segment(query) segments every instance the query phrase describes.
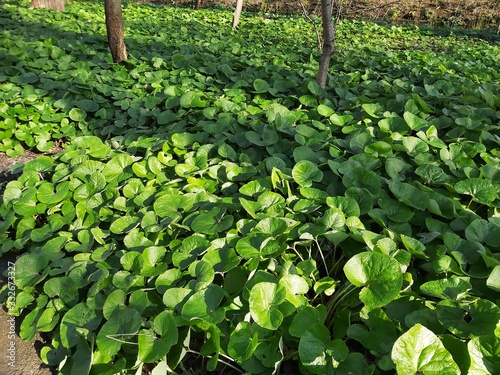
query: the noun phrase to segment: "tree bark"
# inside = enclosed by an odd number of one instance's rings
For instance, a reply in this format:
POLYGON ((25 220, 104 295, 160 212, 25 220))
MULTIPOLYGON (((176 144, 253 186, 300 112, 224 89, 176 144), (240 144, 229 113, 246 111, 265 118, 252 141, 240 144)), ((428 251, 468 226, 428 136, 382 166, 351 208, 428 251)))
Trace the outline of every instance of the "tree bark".
POLYGON ((243 0, 237 0, 236 8, 234 13, 233 16, 232 27, 235 28, 238 26, 242 10, 243 6, 243 0))
POLYGON ((65 0, 32 0, 31 5, 30 3, 30 8, 36 9, 37 8, 45 8, 62 12, 66 11, 65 10, 65 0))
POLYGON ((128 59, 126 48, 124 41, 124 28, 121 4, 121 0, 105 0, 105 12, 108 43, 114 63, 120 63, 128 59))
POLYGON ((316 81, 320 87, 325 88, 331 57, 335 50, 335 32, 336 26, 332 21, 332 0, 321 0, 321 11, 323 31, 323 43, 322 54, 320 59, 318 72, 316 81))
POLYGON ((196 11, 197 10, 201 8, 202 0, 196 0, 195 7, 196 11))

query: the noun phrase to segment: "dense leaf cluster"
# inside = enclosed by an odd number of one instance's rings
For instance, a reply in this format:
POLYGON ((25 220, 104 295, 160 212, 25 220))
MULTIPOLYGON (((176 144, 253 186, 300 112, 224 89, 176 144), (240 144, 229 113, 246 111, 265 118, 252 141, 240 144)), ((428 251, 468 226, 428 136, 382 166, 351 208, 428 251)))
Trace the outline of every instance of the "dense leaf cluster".
POLYGON ((52 345, 41 350, 44 361, 59 367, 62 374, 136 374, 146 365, 158 374, 184 366, 195 366, 199 355, 206 370, 239 369, 254 374, 270 374, 295 365, 303 374, 441 373, 493 374, 499 367, 500 339, 500 211, 500 98, 499 47, 475 40, 436 36, 415 28, 385 27, 369 23, 343 22, 339 30, 339 47, 325 91, 313 82, 317 54, 308 48, 310 29, 301 19, 247 19, 239 31, 229 30, 230 13, 129 5, 125 12, 129 50, 134 57, 125 65, 111 65, 103 34, 102 10, 90 3, 68 3, 68 13, 31 12, 2 3, 1 58, 0 134, 2 151, 16 156, 26 147, 49 150, 58 139, 66 143, 66 151, 53 157, 41 156, 25 165, 22 176, 7 185, 0 206, 1 253, 17 252, 15 305, 7 297, 7 286, 1 292, 14 314, 23 314, 21 337, 30 340, 37 331, 53 333, 52 345))

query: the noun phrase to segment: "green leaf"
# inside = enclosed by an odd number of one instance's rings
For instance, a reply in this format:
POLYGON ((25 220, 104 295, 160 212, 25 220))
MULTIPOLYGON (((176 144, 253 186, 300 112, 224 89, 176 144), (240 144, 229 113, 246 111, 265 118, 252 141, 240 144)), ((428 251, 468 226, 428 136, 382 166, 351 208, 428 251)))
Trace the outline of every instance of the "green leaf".
POLYGON ((460 194, 464 194, 471 195, 473 200, 479 203, 487 205, 491 204, 497 197, 498 188, 495 187, 490 181, 478 178, 468 178, 458 182, 454 186, 455 190, 460 194))
POLYGON ((201 233, 210 235, 214 235, 218 233, 226 230, 232 226, 234 220, 232 215, 225 215, 226 210, 219 207, 215 207, 208 211, 202 210, 194 219, 191 224, 193 231, 201 233))
POLYGON ((137 342, 137 336, 141 323, 141 316, 135 309, 129 308, 125 309, 114 313, 106 323, 102 326, 97 335, 96 343, 99 350, 105 357, 112 357, 119 352, 123 344, 137 342))
MULTIPOLYGON (((127 297, 125 291, 118 289, 116 289, 108 295, 103 305, 102 312, 105 319, 110 319, 114 313, 123 310, 127 307, 126 304, 126 299, 127 297)), ((138 255, 140 253, 135 253, 138 255)))
POLYGON ((411 165, 399 158, 388 158, 385 163, 385 169, 387 173, 391 179, 401 181, 405 179, 405 173, 413 168, 411 165))
POLYGON ((259 326, 272 330, 276 330, 282 323, 284 316, 278 307, 286 300, 286 289, 282 286, 278 284, 267 282, 262 282, 252 286, 254 287, 250 290, 249 305, 250 313, 252 317, 259 326))
POLYGON ((401 240, 406 249, 411 253, 414 257, 422 259, 428 259, 428 255, 425 253, 426 249, 426 246, 421 242, 411 237, 401 234, 401 240))
POLYGON ((338 209, 343 212, 346 217, 353 216, 360 216, 360 208, 357 202, 352 198, 350 198, 339 196, 335 197, 326 197, 326 204, 330 207, 338 209))
POLYGON ((451 355, 445 348, 437 336, 431 331, 420 324, 416 324, 400 337, 396 341, 392 350, 391 357, 396 365, 398 373, 403 374, 444 374, 455 375, 460 373, 460 369, 453 359, 451 355))
POLYGON ((166 356, 172 346, 176 344, 178 340, 178 330, 175 322, 173 313, 170 311, 163 311, 155 317, 153 323, 153 330, 141 330, 138 339, 138 343, 139 359, 146 363, 153 363, 166 356))
POLYGON ((324 227, 328 229, 332 228, 341 229, 345 226, 345 216, 341 209, 335 208, 330 208, 325 211, 323 217, 319 218, 317 222, 324 226, 324 227))
POLYGON ((89 341, 83 338, 80 338, 77 344, 75 354, 69 357, 68 352, 65 357, 66 361, 62 360, 58 363, 64 363, 64 367, 60 368, 61 373, 78 374, 86 374, 90 373, 92 365, 93 355, 93 339, 89 341))
POLYGON ((426 165, 420 166, 414 172, 419 176, 428 184, 434 184, 439 185, 451 182, 452 178, 444 172, 444 170, 438 166, 432 165, 426 165))
POLYGON ((28 286, 33 285, 39 282, 44 278, 45 278, 48 272, 44 272, 47 268, 48 263, 49 261, 47 257, 40 256, 37 254, 31 254, 29 253, 22 256, 16 261, 15 266, 17 271, 15 280, 16 284, 19 289, 23 289, 28 286))
POLYGON ((266 180, 253 180, 243 185, 239 190, 240 193, 249 196, 253 196, 262 193, 271 189, 272 185, 266 180))
POLYGON ((119 234, 128 232, 134 228, 140 223, 140 219, 138 217, 132 216, 122 216, 117 219, 111 223, 110 228, 109 228, 112 233, 119 234))
MULTIPOLYGON (((363 354, 359 353, 350 353, 346 356, 344 356, 345 349, 343 348, 345 345, 343 341, 339 340, 333 340, 338 344, 335 346, 339 347, 338 351, 339 353, 332 358, 333 364, 337 365, 338 362, 341 361, 338 365, 334 373, 337 374, 349 374, 370 375, 374 374, 375 365, 367 365, 366 358, 363 354)), ((380 363, 379 361, 379 367, 382 367, 380 363)))
POLYGON ((214 270, 212 266, 209 262, 205 260, 195 261, 190 265, 188 270, 191 276, 195 277, 197 282, 197 288, 204 287, 208 287, 213 280, 215 274, 214 270))
POLYGON ((202 98, 202 94, 197 92, 192 91, 188 91, 183 94, 180 98, 180 105, 185 108, 198 108, 196 107, 204 108, 206 103, 206 101, 202 98))
POLYGON ((345 264, 344 269, 346 276, 351 283, 358 287, 364 287, 361 291, 359 297, 361 301, 371 308, 384 306, 391 302, 399 293, 403 281, 403 277, 399 262, 387 255, 373 252, 364 252, 354 256, 345 264))
POLYGON ((165 110, 158 115, 156 120, 157 120, 158 125, 163 125, 171 123, 176 121, 177 120, 177 116, 175 112, 173 112, 170 110, 165 110))
POLYGON ((23 319, 20 328, 19 334, 20 338, 26 341, 32 340, 35 336, 37 323, 39 319, 43 312, 43 308, 37 307, 26 315, 23 319))
POLYGON ((221 322, 224 316, 224 311, 218 307, 224 297, 225 293, 224 289, 219 286, 211 283, 206 289, 196 292, 189 297, 182 307, 181 314, 183 318, 188 320, 197 319, 201 319, 216 324, 221 322))
POLYGON ((261 79, 256 79, 255 81, 254 79, 253 85, 256 92, 257 93, 263 93, 268 91, 270 87, 268 83, 265 81, 261 79))
POLYGON ((194 202, 184 195, 165 194, 155 199, 153 207, 154 207, 154 212, 160 217, 174 217, 177 212, 181 210, 185 211, 189 211, 192 206, 194 202))
POLYGON ((292 172, 292 176, 296 183, 303 187, 308 187, 312 186, 314 182, 320 182, 323 178, 323 172, 313 163, 307 160, 301 160, 294 166, 292 172))
POLYGON ((163 295, 163 302, 167 308, 173 309, 175 308, 178 312, 182 307, 183 303, 187 300, 188 296, 192 295, 192 290, 185 288, 177 288, 175 287, 167 289, 163 295))
POLYGON ((330 296, 334 293, 339 282, 329 277, 324 277, 316 282, 314 285, 314 291, 318 294, 324 293, 325 295, 330 296))
POLYGON ((260 146, 267 146, 275 144, 279 139, 278 133, 274 131, 271 127, 266 127, 259 133, 252 131, 247 131, 245 134, 246 139, 253 144, 260 146))
POLYGON ((50 366, 56 366, 60 364, 69 354, 65 348, 60 347, 56 349, 48 346, 43 346, 40 352, 40 359, 46 364, 50 366))
POLYGON ((392 156, 393 154, 393 146, 389 143, 382 141, 378 141, 365 146, 364 151, 368 154, 377 157, 385 157, 392 156))
POLYGON ((58 277, 52 278, 48 280, 44 283, 43 289, 47 296, 52 297, 56 296, 60 298, 67 306, 71 306, 75 301, 78 297, 78 289, 77 282, 70 277, 62 276, 64 277, 58 277))
POLYGON ((37 322, 36 327, 39 332, 48 332, 52 331, 59 322, 59 315, 54 308, 46 308, 40 316, 37 322))
POLYGON ((257 332, 252 332, 252 327, 250 323, 243 321, 238 323, 234 330, 232 331, 229 339, 228 350, 228 354, 234 359, 240 362, 243 362, 249 359, 253 354, 259 343, 258 338, 257 332))
POLYGON ((467 345, 471 360, 471 365, 467 374, 474 375, 480 375, 495 374, 500 367, 500 337, 492 335, 488 335, 486 336, 481 336, 472 338, 467 345))
POLYGON ((404 112, 403 117, 405 121, 412 130, 417 131, 422 129, 426 127, 430 125, 423 119, 417 116, 410 112, 404 112))
POLYGON ((86 120, 87 114, 85 111, 85 110, 78 108, 72 108, 69 112, 69 116, 71 120, 79 122, 86 120))
POLYGON ((159 275, 155 282, 156 288, 161 295, 170 287, 174 285, 179 281, 182 276, 182 274, 180 270, 176 268, 171 268, 159 275))
POLYGON ((330 117, 333 113, 334 115, 334 110, 330 107, 327 106, 323 104, 321 104, 317 106, 317 110, 320 115, 324 117, 330 117))
POLYGON ((376 118, 380 118, 382 113, 383 113, 384 109, 381 104, 377 103, 366 103, 362 104, 362 106, 363 110, 370 116, 376 118))
POLYGON ((414 156, 428 152, 429 148, 427 144, 423 141, 416 137, 408 136, 407 136, 403 138, 403 145, 406 149, 409 155, 414 156))
POLYGON ((177 248, 175 252, 172 256, 172 261, 175 266, 182 268, 186 268, 196 259, 198 255, 206 251, 210 246, 210 242, 204 238, 198 235, 193 235, 183 239, 180 248, 177 248))
POLYGON ((83 99, 76 102, 75 103, 77 106, 86 111, 91 112, 96 112, 99 108, 99 104, 91 100, 87 99, 83 99))
POLYGON ((455 335, 462 338, 470 338, 477 336, 489 335, 494 331, 500 320, 500 308, 494 303, 488 300, 483 299, 479 299, 470 304, 462 303, 449 300, 444 300, 438 303, 436 307, 437 316, 441 324, 455 335))
POLYGON ((301 338, 314 324, 318 323, 322 323, 322 317, 320 312, 318 308, 314 308, 310 306, 303 306, 294 316, 289 328, 289 332, 292 336, 301 338))
POLYGON ((347 330, 347 336, 360 342, 368 350, 381 354, 389 353, 391 350, 399 334, 394 323, 380 307, 369 311, 362 310, 360 315, 364 324, 351 324, 347 330))
POLYGON ((500 292, 500 265, 497 265, 490 274, 486 282, 486 285, 497 292, 500 292))
POLYGON ((271 257, 275 256, 277 252, 283 251, 278 242, 273 237, 266 233, 254 232, 240 239, 236 244, 236 250, 240 256, 246 259, 250 259, 254 257, 262 256, 266 256, 271 257))
POLYGON ((268 234, 274 237, 276 237, 286 232, 290 225, 290 223, 280 218, 267 218, 258 222, 254 229, 256 231, 263 233, 268 234))
POLYGON ((60 330, 61 344, 68 349, 76 345, 81 337, 87 338, 88 333, 96 329, 99 325, 102 319, 101 315, 92 309, 89 308, 86 303, 82 302, 74 306, 66 312, 61 321, 60 330))
POLYGON ((371 170, 364 167, 346 167, 346 172, 342 179, 342 183, 348 188, 354 187, 367 189, 368 192, 375 195, 380 191, 381 187, 381 179, 379 175, 371 170))
POLYGON ((125 171, 127 167, 133 163, 133 159, 130 155, 126 154, 120 154, 115 156, 107 162, 102 171, 102 174, 105 178, 108 183, 115 181, 121 181, 131 176, 131 174, 127 174, 125 171))
POLYGON ((443 299, 458 300, 468 297, 468 292, 472 289, 472 285, 465 279, 453 276, 451 278, 429 281, 424 283, 420 286, 420 290, 425 294, 443 299))
POLYGON ((429 195, 419 189, 408 183, 404 183, 394 180, 390 180, 388 183, 389 188, 396 198, 400 201, 411 207, 415 208, 422 211, 426 210, 430 203, 429 195))
POLYGON ((310 371, 317 374, 326 373, 327 359, 327 352, 330 342, 330 334, 328 329, 322 324, 316 323, 309 327, 308 327, 304 334, 300 337, 298 352, 299 350, 299 357, 302 364, 304 366, 310 371))
POLYGON ((54 204, 58 203, 62 201, 66 198, 69 191, 70 185, 68 181, 65 181, 57 185, 54 192, 54 185, 51 183, 46 181, 42 181, 38 188, 37 195, 37 199, 42 203, 50 204, 54 204))
POLYGON ((306 304, 307 302, 303 295, 307 293, 309 289, 309 285, 305 279, 298 275, 288 274, 290 275, 285 275, 279 279, 279 284, 285 288, 286 292, 286 299, 291 303, 297 308, 301 306, 306 304))

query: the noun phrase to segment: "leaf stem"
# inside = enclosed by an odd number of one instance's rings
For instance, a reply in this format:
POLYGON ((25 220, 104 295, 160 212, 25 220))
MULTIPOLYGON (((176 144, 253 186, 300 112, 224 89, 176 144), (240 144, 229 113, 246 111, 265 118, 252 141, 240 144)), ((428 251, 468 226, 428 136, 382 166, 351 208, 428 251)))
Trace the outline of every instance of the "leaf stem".
POLYGON ((472 196, 466 208, 469 209, 469 208, 473 201, 473 197, 472 196))
POLYGON ((351 293, 357 289, 357 287, 346 281, 339 290, 334 296, 327 304, 326 308, 327 308, 328 315, 327 319, 328 327, 330 330, 333 323, 333 315, 336 310, 339 303, 351 293))
POLYGON ((328 267, 327 263, 320 245, 316 238, 315 241, 318 251, 322 260, 323 264, 324 265, 327 276, 330 277, 330 271, 328 267))
MULTIPOLYGON (((231 368, 241 374, 245 373, 239 368, 235 366, 230 363, 218 358, 218 362, 219 362, 231 368)), ((202 356, 201 353, 191 349, 188 349, 187 352, 201 356, 202 356)), ((231 361, 235 361, 234 360, 227 356, 223 354, 219 353, 219 357, 223 357, 226 358, 231 361)), ((213 356, 207 355, 203 357, 212 358, 213 358, 213 356)))

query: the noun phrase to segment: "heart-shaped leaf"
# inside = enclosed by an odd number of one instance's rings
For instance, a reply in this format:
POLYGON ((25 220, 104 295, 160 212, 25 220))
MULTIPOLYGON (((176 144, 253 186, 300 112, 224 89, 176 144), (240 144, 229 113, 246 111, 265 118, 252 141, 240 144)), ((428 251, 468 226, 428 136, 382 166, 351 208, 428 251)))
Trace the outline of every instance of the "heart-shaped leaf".
POLYGON ((344 267, 344 271, 349 281, 354 285, 358 287, 363 287, 360 293, 359 297, 361 301, 371 308, 380 307, 388 304, 398 295, 402 285, 403 278, 399 262, 387 255, 381 253, 371 252, 365 252, 356 255, 347 262, 344 267))
POLYGON ((272 330, 277 329, 282 323, 284 316, 278 307, 285 301, 286 295, 286 289, 279 284, 267 282, 262 282, 252 286, 254 287, 250 290, 249 305, 250 313, 252 317, 259 326, 272 330))
POLYGON ((293 179, 301 186, 308 187, 312 186, 314 182, 320 182, 323 178, 323 173, 315 164, 310 161, 306 160, 301 160, 293 167, 292 174, 293 179))
POLYGON ((420 324, 416 324, 405 333, 396 341, 392 350, 391 357, 395 364, 398 372, 402 374, 416 374, 420 373, 429 374, 434 373, 454 375, 460 373, 460 369, 453 359, 451 355, 436 335, 431 331, 420 324))

